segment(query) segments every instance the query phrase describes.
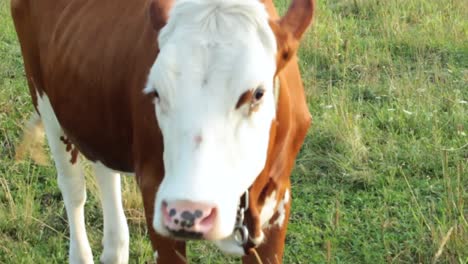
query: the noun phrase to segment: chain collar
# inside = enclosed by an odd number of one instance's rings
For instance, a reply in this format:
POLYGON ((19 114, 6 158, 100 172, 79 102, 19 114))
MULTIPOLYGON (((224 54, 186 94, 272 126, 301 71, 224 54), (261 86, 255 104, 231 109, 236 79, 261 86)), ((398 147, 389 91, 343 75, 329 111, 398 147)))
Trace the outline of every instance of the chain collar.
POLYGON ((244 204, 240 203, 238 207, 235 226, 234 228, 233 235, 235 240, 238 244, 238 245, 243 247, 247 244, 249 237, 249 232, 247 227, 244 222, 245 214, 248 211, 249 207, 249 192, 248 190, 243 194, 244 200, 244 204))

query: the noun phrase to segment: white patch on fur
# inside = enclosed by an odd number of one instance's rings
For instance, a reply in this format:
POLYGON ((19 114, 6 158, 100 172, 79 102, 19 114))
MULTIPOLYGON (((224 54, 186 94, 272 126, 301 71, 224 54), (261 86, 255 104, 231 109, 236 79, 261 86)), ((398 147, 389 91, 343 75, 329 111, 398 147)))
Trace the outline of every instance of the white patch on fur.
POLYGON ((284 223, 286 216, 286 205, 288 204, 289 200, 289 191, 290 190, 286 189, 283 199, 279 204, 278 207, 277 212, 279 216, 278 217, 273 224, 273 225, 277 225, 280 227, 282 227, 284 223))
POLYGON ((86 200, 85 179, 79 161, 74 164, 70 163, 70 154, 66 150, 66 146, 59 138, 64 135, 62 129, 58 121, 48 98, 45 93, 41 96, 37 93, 37 108, 41 116, 47 138, 57 171, 58 177, 58 185, 62 193, 67 215, 69 225, 70 233, 69 263, 93 263, 93 258, 85 227, 84 206, 86 200))
POLYGON ((150 72, 146 92, 157 90, 160 98, 155 104, 156 115, 164 140, 164 155, 165 175, 156 195, 154 223, 155 230, 164 235, 169 235, 162 223, 161 203, 181 200, 214 204, 217 209, 217 217, 212 231, 204 237, 210 240, 221 240, 231 236, 234 227, 238 203, 241 196, 255 180, 265 165, 271 125, 276 113, 273 78, 276 70, 276 40, 268 22, 268 15, 263 4, 257 0, 246 1, 242 0, 181 0, 176 2, 170 14, 168 23, 162 30, 159 36, 160 53, 150 72), (258 110, 250 114, 248 103, 236 110, 236 105, 242 93, 261 86, 266 90, 258 110), (200 143, 193 139, 200 135, 203 139, 200 143))
POLYGON ((272 218, 275 212, 275 210, 277 206, 278 201, 277 200, 277 195, 276 191, 273 191, 265 200, 264 206, 262 208, 260 215, 260 222, 263 228, 267 227, 270 219, 272 218))
POLYGON ((154 263, 157 263, 158 258, 159 254, 158 256, 158 251, 154 251, 153 256, 154 263))
POLYGON ((279 98, 281 87, 281 85, 280 80, 278 76, 276 76, 274 82, 274 94, 275 102, 275 106, 278 107, 279 102, 279 98))
POLYGON ((226 254, 236 255, 237 256, 241 256, 245 255, 245 253, 243 247, 239 246, 239 245, 232 234, 231 236, 221 240, 217 240, 213 241, 216 246, 223 252, 226 254))
POLYGON ((250 238, 253 244, 257 246, 261 244, 264 241, 265 237, 264 233, 265 232, 261 231, 259 236, 254 238, 250 238))

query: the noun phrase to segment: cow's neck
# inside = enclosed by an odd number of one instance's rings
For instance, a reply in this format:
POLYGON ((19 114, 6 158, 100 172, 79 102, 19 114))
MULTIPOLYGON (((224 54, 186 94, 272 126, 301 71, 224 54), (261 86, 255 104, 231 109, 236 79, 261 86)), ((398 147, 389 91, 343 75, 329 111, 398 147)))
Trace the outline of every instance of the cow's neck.
MULTIPOLYGON (((261 219, 261 212, 268 197, 283 197, 286 191, 290 188, 290 184, 286 166, 281 165, 287 156, 283 151, 287 146, 288 141, 290 121, 289 120, 290 110, 290 105, 288 92, 282 86, 281 78, 278 75, 275 79, 275 85, 274 90, 277 109, 277 117, 272 123, 270 134, 270 142, 268 152, 268 158, 264 169, 253 184, 249 189, 249 209, 246 213, 244 222, 249 232, 249 240, 242 246, 247 254, 251 248, 255 248, 263 235, 263 227, 268 225, 272 217, 274 217, 275 213, 268 219, 261 219)), ((277 204, 274 204, 275 211, 277 204)))

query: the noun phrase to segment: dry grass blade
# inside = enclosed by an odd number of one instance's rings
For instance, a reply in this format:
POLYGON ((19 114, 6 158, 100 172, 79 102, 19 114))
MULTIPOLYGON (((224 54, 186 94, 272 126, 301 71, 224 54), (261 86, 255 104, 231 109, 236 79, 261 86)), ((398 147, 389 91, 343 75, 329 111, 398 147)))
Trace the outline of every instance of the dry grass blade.
POLYGON ((68 240, 71 239, 63 233, 62 233, 49 225, 38 219, 34 217, 30 216, 31 219, 37 222, 43 226, 53 231, 57 234, 64 237, 68 240))
POLYGON ((48 165, 48 160, 47 155, 44 150, 44 138, 45 136, 41 118, 37 113, 33 113, 23 130, 23 136, 20 142, 16 147, 16 151, 15 160, 18 162, 24 160, 26 156, 30 155, 32 159, 36 163, 40 165, 48 165))
MULTIPOLYGON (((15 208, 15 203, 9 187, 8 185, 8 181, 3 178, 0 178, 0 185, 1 185, 4 192, 10 208, 10 212, 14 213, 16 211, 12 209, 15 208)), ((17 217, 14 215, 12 215, 12 217, 17 217)))
POLYGON ((255 248, 253 248, 249 251, 252 253, 253 253, 258 263, 259 264, 263 264, 263 263, 258 253, 255 248))
POLYGON ((187 259, 182 255, 179 251, 175 250, 176 254, 184 263, 188 263, 187 259))
POLYGON ((454 227, 452 226, 442 240, 437 252, 436 253, 435 255, 432 263, 434 264, 437 263, 438 260, 443 252, 444 248, 450 237, 454 229, 454 227))

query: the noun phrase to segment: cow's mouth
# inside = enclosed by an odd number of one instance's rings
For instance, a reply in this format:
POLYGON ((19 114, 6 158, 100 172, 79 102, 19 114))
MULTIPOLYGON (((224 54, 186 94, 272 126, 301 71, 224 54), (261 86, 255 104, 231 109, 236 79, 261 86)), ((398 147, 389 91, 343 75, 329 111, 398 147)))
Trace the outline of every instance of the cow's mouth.
POLYGON ((172 230, 168 228, 166 228, 175 238, 183 240, 199 240, 203 239, 203 233, 199 232, 188 231, 183 229, 177 230, 172 230))

